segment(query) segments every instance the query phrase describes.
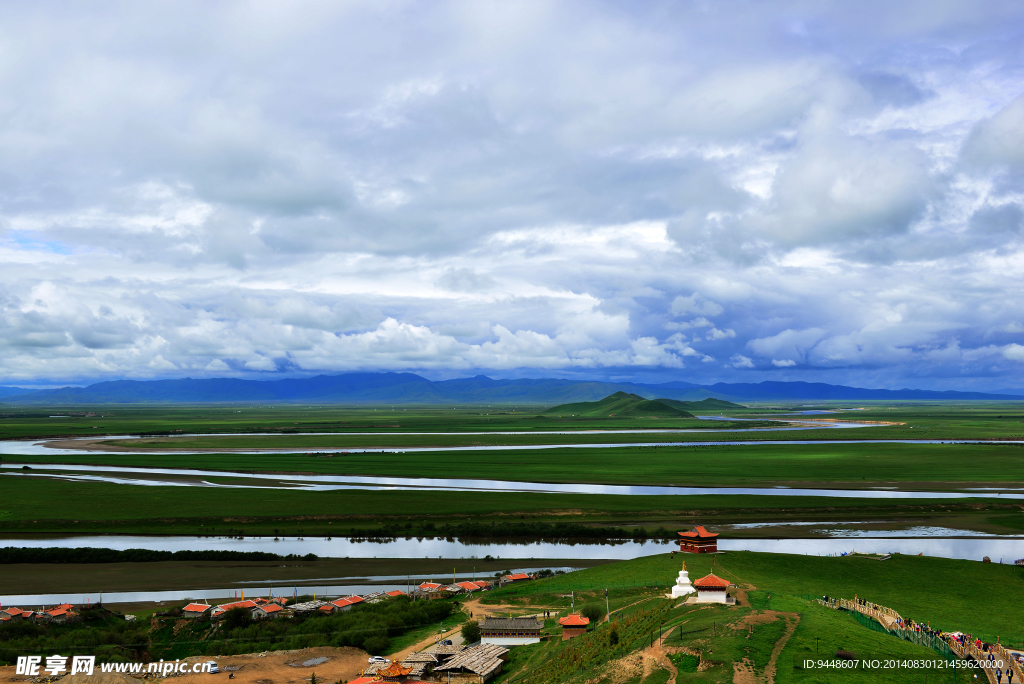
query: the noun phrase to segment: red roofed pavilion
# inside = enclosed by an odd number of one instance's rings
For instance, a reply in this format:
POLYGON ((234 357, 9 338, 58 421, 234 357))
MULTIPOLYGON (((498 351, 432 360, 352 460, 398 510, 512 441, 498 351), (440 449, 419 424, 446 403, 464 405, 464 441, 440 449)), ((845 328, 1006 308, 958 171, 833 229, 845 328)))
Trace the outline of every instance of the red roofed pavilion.
POLYGON ((693 585, 697 590, 697 603, 714 603, 735 604, 735 599, 728 596, 727 590, 732 584, 729 580, 719 577, 713 573, 694 581, 693 585))
POLYGON ((562 640, 564 641, 580 635, 585 634, 590 621, 589 619, 578 614, 572 614, 557 620, 563 628, 562 640))
POLYGON ((709 532, 702 526, 696 526, 687 532, 679 532, 680 540, 680 551, 692 553, 717 553, 717 540, 718 534, 709 532))

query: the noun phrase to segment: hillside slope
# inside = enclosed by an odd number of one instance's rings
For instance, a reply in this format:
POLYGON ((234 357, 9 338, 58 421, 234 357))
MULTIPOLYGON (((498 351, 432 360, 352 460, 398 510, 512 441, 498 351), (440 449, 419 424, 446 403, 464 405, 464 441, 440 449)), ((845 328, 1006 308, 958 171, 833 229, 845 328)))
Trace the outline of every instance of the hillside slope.
POLYGON ((637 395, 619 391, 597 402, 583 402, 559 405, 544 412, 550 414, 600 418, 612 417, 619 418, 652 417, 667 417, 690 418, 694 417, 691 413, 658 400, 649 400, 637 395))

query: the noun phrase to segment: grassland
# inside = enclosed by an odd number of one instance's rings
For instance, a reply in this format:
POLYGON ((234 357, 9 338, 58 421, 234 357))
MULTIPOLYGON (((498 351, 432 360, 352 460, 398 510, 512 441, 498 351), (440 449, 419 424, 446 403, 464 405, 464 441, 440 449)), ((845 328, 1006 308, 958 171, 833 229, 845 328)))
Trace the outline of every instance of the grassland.
POLYGON ((905 616, 948 630, 958 629, 994 638, 999 634, 1003 641, 1024 642, 1024 631, 1014 599, 1024 595, 1024 567, 919 556, 895 555, 883 562, 868 556, 827 557, 745 552, 732 552, 718 555, 664 554, 614 563, 520 585, 514 585, 489 593, 488 602, 538 604, 574 589, 580 601, 603 596, 603 588, 647 582, 665 587, 673 583, 684 559, 692 580, 712 572, 741 586, 771 593, 774 601, 788 597, 831 595, 851 598, 855 595, 895 609, 905 616))
POLYGON ((478 577, 487 578, 498 572, 531 567, 588 567, 610 562, 605 560, 565 559, 536 560, 503 558, 499 560, 350 558, 325 558, 314 561, 245 561, 241 562, 181 561, 142 563, 54 564, 12 564, 0 565, 4 580, 3 593, 12 594, 78 593, 106 591, 163 591, 224 588, 227 596, 246 583, 263 583, 261 586, 283 588, 357 583, 360 578, 378 576, 402 576, 402 580, 391 583, 404 584, 407 575, 416 585, 428 575, 475 573, 478 577))
MULTIPOLYGON (((880 427, 782 432, 690 433, 692 440, 747 440, 751 444, 506 450, 498 449, 402 453, 402 447, 430 445, 485 445, 665 439, 663 435, 529 435, 536 429, 676 427, 679 421, 656 419, 561 419, 540 414, 544 407, 403 407, 388 411, 386 407, 117 406, 10 410, 0 416, 0 439, 85 434, 157 434, 138 443, 164 448, 178 432, 223 432, 223 437, 179 437, 176 446, 207 447, 305 448, 311 453, 130 453, 5 457, 7 462, 186 468, 246 473, 316 474, 483 479, 560 483, 701 486, 778 486, 836 488, 894 487, 925 491, 953 490, 968 487, 1014 487, 1024 480, 1024 447, 1004 441, 1024 436, 1022 412, 1016 404, 867 403, 862 410, 837 413, 842 418, 890 423, 880 427), (868 437, 991 440, 968 444, 869 443, 868 437), (802 440, 853 438, 855 443, 776 444, 796 437, 802 440), (386 448, 390 453, 339 453, 356 445, 386 448), (517 430, 527 434, 478 436, 458 433, 517 430), (372 435, 298 435, 302 432, 368 432, 372 435), (395 432, 424 432, 425 436, 400 435, 395 432), (272 436, 245 434, 270 431, 272 436)), ((718 496, 608 496, 598 495, 355 490, 332 492, 139 487, 67 482, 8 473, 0 477, 0 531, 26 532, 206 533, 210 528, 239 530, 247 534, 273 534, 275 529, 309 534, 366 533, 401 521, 415 532, 439 521, 474 519, 572 520, 588 524, 655 527, 661 525, 778 520, 919 520, 1002 533, 1024 530, 1024 514, 1014 500, 937 501, 718 496)), ((795 406, 759 406, 721 411, 737 417, 786 419, 795 406)), ((220 483, 251 486, 271 483, 243 477, 210 478, 220 483)))
POLYGON ((693 522, 747 522, 763 520, 860 520, 960 516, 1002 517, 1012 525, 1021 511, 1018 502, 994 500, 895 500, 889 499, 724 495, 676 496, 631 496, 588 494, 550 494, 513 492, 379 491, 358 489, 326 491, 225 489, 204 487, 130 486, 98 482, 74 482, 7 475, 0 478, 0 532, 80 534, 91 533, 150 534, 343 535, 393 534, 396 525, 404 525, 409 534, 430 534, 434 524, 489 521, 502 522, 574 521, 590 524, 654 527, 687 525, 693 522))
MULTIPOLYGON (((824 594, 851 598, 855 595, 896 608, 903 615, 945 630, 963 630, 993 642, 998 634, 1003 643, 1019 644, 1024 635, 1011 598, 1024 590, 1024 568, 930 558, 896 556, 886 561, 860 556, 819 558, 742 552, 713 556, 685 556, 691 578, 713 572, 734 582, 741 588, 739 606, 678 606, 671 608, 658 597, 665 589, 620 588, 658 583, 663 587, 673 581, 683 556, 656 556, 612 564, 497 590, 487 595, 486 601, 528 611, 542 607, 567 608, 563 594, 574 590, 577 602, 604 601, 603 587, 610 587, 611 608, 630 606, 614 614, 612 625, 626 625, 637 612, 660 609, 651 632, 667 635, 664 643, 669 652, 683 648, 700 653, 711 666, 705 671, 680 667, 679 682, 732 682, 738 666, 749 670, 762 682, 775 654, 776 682, 887 682, 924 681, 924 669, 809 671, 794 667, 806 659, 833 659, 840 649, 864 657, 943 661, 936 652, 866 628, 849 614, 828 610, 810 599, 824 594)), ((623 681, 625 661, 603 665, 601 653, 609 648, 608 624, 601 624, 576 643, 548 642, 515 650, 500 682, 521 681, 623 681), (577 670, 565 672, 565 662, 577 664, 577 670)), ((926 673, 930 682, 955 682, 950 670, 933 670, 926 673)), ((665 681, 655 671, 646 679, 636 677, 635 682, 665 681)), ((643 648, 651 635, 642 635, 633 648, 643 648)), ((687 657, 682 652, 673 660, 682 667, 687 657)))
MULTIPOLYGON (((214 433, 237 434, 268 432, 439 432, 654 428, 674 428, 697 425, 697 421, 674 418, 559 418, 543 414, 547 407, 431 406, 372 407, 308 406, 283 405, 269 406, 211 405, 207 406, 157 405, 122 405, 39 407, 24 408, 0 405, 0 440, 57 436, 97 436, 152 433, 214 433)), ((791 411, 807 408, 798 404, 776 405, 752 405, 747 408, 713 411, 717 415, 747 419, 784 420, 823 418, 890 423, 869 428, 817 430, 797 433, 804 439, 1024 439, 1024 406, 1019 402, 974 402, 952 403, 926 402, 816 402, 815 409, 865 409, 822 416, 792 416, 791 411)), ((714 437, 693 432, 695 440, 741 440, 743 433, 719 433, 714 437)), ((747 433, 751 439, 790 439, 793 433, 780 432, 767 437, 765 433, 747 433)), ((709 427, 705 420, 698 426, 709 427)))
POLYGON ((164 454, 130 453, 20 456, 7 459, 19 463, 103 464, 121 466, 218 470, 249 473, 309 473, 342 475, 450 478, 455 474, 463 478, 556 483, 699 486, 703 487, 768 486, 859 488, 897 485, 906 489, 944 491, 994 484, 1013 486, 1024 480, 1024 444, 991 442, 966 444, 911 444, 873 443, 782 445, 778 444, 663 446, 608 448, 576 448, 508 451, 402 452, 378 453, 242 454, 238 453, 164 454))

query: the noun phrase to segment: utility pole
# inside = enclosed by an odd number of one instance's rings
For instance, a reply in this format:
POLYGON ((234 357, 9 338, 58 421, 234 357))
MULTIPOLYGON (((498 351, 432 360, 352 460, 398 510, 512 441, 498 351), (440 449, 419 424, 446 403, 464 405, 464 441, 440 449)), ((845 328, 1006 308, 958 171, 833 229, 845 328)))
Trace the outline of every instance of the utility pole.
POLYGON ((610 622, 610 618, 609 597, 608 589, 606 586, 605 590, 606 606, 606 620, 610 622))

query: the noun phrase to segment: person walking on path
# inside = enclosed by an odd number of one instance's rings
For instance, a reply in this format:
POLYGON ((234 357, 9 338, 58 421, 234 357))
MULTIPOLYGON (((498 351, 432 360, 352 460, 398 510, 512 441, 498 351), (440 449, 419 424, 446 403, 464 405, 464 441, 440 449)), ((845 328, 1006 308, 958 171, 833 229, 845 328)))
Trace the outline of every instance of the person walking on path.
POLYGON ((997 684, 1001 683, 1002 675, 1002 671, 999 669, 996 670, 997 684))

